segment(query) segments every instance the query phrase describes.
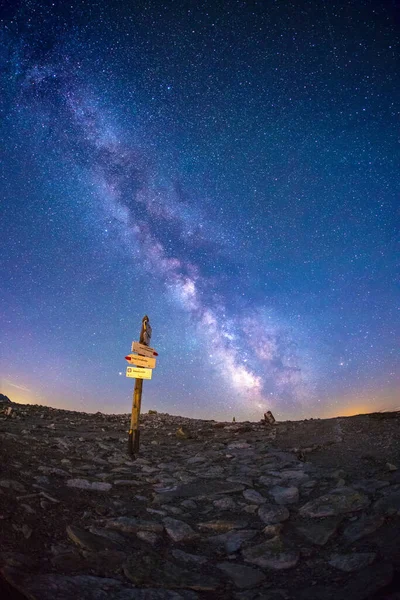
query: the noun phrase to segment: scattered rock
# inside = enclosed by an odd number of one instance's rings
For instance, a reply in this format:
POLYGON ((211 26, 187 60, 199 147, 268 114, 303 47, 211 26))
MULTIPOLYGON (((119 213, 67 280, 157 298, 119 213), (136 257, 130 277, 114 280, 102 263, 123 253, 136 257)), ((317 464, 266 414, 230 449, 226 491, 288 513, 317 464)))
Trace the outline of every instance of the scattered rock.
POLYGON ((342 520, 342 518, 329 518, 329 517, 319 521, 313 521, 298 525, 295 530, 301 535, 314 544, 322 546, 326 544, 331 537, 336 533, 338 527, 342 520))
POLYGON ((1 480, 0 481, 0 486, 4 488, 10 489, 21 493, 25 492, 25 488, 22 484, 15 480, 3 479, 1 480))
POLYGON ((224 497, 213 501, 213 505, 217 508, 224 510, 235 510, 236 508, 236 504, 232 498, 228 497, 224 497))
POLYGON ((231 531, 227 533, 214 536, 207 538, 207 542, 217 545, 224 546, 227 553, 230 554, 239 550, 244 543, 254 538, 257 534, 257 530, 242 530, 240 531, 231 531))
POLYGON ((374 561, 376 557, 376 553, 354 553, 350 554, 333 554, 329 562, 330 565, 339 570, 346 572, 350 572, 357 571, 369 565, 374 561))
POLYGON ((243 520, 239 521, 215 520, 216 521, 202 522, 197 524, 197 526, 200 531, 217 532, 225 532, 236 529, 244 529, 248 526, 248 522, 243 520))
POLYGON ((206 563, 208 559, 204 556, 191 554, 183 551, 179 549, 172 550, 172 554, 177 560, 188 564, 195 565, 201 565, 206 563))
POLYGON ((166 531, 170 538, 175 542, 186 542, 191 541, 198 538, 198 534, 186 523, 180 520, 174 519, 169 517, 165 517, 163 521, 166 531))
POLYGON ((243 559, 247 562, 253 563, 261 567, 276 570, 288 569, 296 565, 300 556, 299 552, 294 550, 285 549, 281 537, 277 536, 272 539, 255 546, 242 550, 243 559))
POLYGON ((367 516, 363 514, 358 521, 353 522, 346 527, 343 532, 343 536, 348 544, 353 543, 358 540, 372 533, 382 526, 384 522, 384 517, 375 515, 371 516, 367 516))
POLYGON ((218 569, 219 569, 229 576, 233 581, 236 587, 242 589, 255 587, 265 580, 266 578, 265 574, 258 570, 240 564, 228 562, 224 562, 216 565, 218 569))
POLYGON ((266 498, 260 494, 260 493, 253 489, 247 489, 243 491, 243 495, 246 500, 254 504, 260 505, 266 503, 266 498))
POLYGON ((247 449, 251 448, 251 445, 246 442, 233 442, 228 445, 228 449, 230 450, 235 449, 247 449))
POLYGON ((270 504, 265 504, 260 507, 258 511, 258 515, 263 522, 269 525, 278 523, 288 520, 290 515, 289 511, 286 507, 282 506, 278 506, 270 504))
POLYGON ((76 488, 81 489, 87 490, 102 491, 108 491, 112 488, 111 484, 104 482, 90 482, 85 479, 71 479, 66 482, 68 487, 76 488))
POLYGON ((181 497, 184 498, 196 498, 209 497, 216 495, 240 492, 244 490, 244 486, 240 484, 221 481, 214 481, 210 481, 189 483, 181 486, 177 486, 172 489, 167 489, 163 491, 158 490, 158 493, 161 501, 165 502, 167 500, 181 497))
POLYGON ((147 521, 123 516, 112 519, 108 520, 106 523, 106 528, 112 529, 127 533, 135 533, 139 531, 144 531, 156 533, 161 533, 164 528, 162 524, 151 521, 147 521))
POLYGON ((328 494, 319 497, 300 508, 299 513, 302 516, 315 518, 332 516, 359 511, 365 508, 370 504, 367 495, 350 488, 343 487, 334 489, 328 494))
POLYGON ((373 505, 373 511, 379 514, 392 516, 398 514, 400 511, 400 490, 396 490, 394 491, 390 491, 380 499, 376 501, 373 505))
POLYGON ((270 493, 273 497, 276 503, 281 505, 285 505, 297 503, 299 499, 299 492, 297 487, 288 487, 276 486, 271 489, 270 493))
POLYGON ((92 533, 88 531, 72 525, 68 525, 66 529, 67 534, 70 539, 80 547, 94 552, 109 549, 113 549, 116 547, 115 543, 105 537, 100 536, 92 533))
POLYGON ((162 588, 187 588, 199 591, 214 591, 218 586, 218 581, 211 577, 203 574, 199 574, 180 567, 154 554, 147 555, 138 555, 127 560, 123 566, 124 575, 137 586, 145 585, 151 582, 153 586, 158 586, 162 588))

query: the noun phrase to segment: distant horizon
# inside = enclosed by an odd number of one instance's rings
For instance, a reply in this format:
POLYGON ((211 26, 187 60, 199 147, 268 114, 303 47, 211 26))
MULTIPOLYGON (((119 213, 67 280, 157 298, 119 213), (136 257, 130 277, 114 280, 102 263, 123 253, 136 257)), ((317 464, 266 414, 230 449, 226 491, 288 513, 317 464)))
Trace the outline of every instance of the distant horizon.
MULTIPOLYGON (((63 410, 69 412, 74 412, 93 415, 100 413, 101 414, 113 416, 124 416, 129 417, 131 412, 131 408, 125 412, 112 412, 80 410, 58 406, 53 406, 46 404, 19 402, 12 400, 8 395, 4 394, 13 404, 24 406, 35 406, 57 410, 63 410)), ((377 413, 392 412, 400 412, 400 406, 396 407, 397 408, 392 407, 376 410, 372 410, 365 412, 350 414, 340 414, 332 416, 325 416, 319 417, 311 416, 297 419, 289 418, 275 420, 278 422, 312 420, 324 420, 338 418, 349 418, 355 416, 359 416, 377 413)), ((156 409, 147 409, 146 411, 142 411, 142 415, 148 415, 149 411, 155 410, 157 414, 190 419, 199 420, 231 423, 234 421, 228 419, 204 418, 189 416, 160 411, 156 409)), ((239 420, 235 419, 235 423, 251 422, 251 423, 263 421, 263 415, 257 420, 248 420, 250 419, 239 420)), ((276 416, 278 412, 273 415, 276 416)))

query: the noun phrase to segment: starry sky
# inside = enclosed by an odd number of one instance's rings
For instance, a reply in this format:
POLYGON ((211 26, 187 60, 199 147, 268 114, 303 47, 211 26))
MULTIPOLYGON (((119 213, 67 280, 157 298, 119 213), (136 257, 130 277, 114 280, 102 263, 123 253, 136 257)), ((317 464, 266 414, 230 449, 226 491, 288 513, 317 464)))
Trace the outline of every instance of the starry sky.
POLYGON ((330 417, 400 407, 398 247, 399 213, 400 18, 396 1, 341 0, 206 0, 68 1, 28 0, 8 3, 1 11, 0 56, 1 75, 0 258, 1 303, 0 390, 15 401, 94 412, 130 412, 134 379, 125 378, 126 355, 139 335, 142 316, 148 313, 153 331, 151 344, 159 354, 152 380, 144 382, 142 409, 216 420, 259 420, 268 408, 279 419, 330 417))

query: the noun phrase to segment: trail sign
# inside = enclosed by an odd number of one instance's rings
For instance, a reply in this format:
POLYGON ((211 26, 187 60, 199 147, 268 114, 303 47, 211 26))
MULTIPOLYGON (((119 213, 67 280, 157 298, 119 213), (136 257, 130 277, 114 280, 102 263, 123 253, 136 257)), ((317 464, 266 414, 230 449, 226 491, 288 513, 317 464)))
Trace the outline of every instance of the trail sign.
POLYGON ((156 364, 156 359, 151 357, 140 356, 136 354, 130 354, 124 357, 131 364, 133 364, 142 367, 147 367, 152 369, 155 368, 156 364))
POLYGON ((147 368, 135 367, 130 367, 128 366, 126 370, 126 377, 134 378, 139 379, 151 379, 152 377, 152 369, 147 368))
POLYGON ((132 342, 132 346, 131 351, 149 357, 158 356, 158 353, 152 348, 151 348, 144 344, 139 342, 132 342))
MULTIPOLYGON (((143 383, 143 379, 152 379, 152 369, 139 366, 133 367, 127 367, 126 376, 135 378, 135 382, 133 396, 131 417, 128 441, 128 453, 133 456, 139 452, 140 429, 139 423, 143 383)), ((143 366, 143 360, 154 361, 155 367, 155 360, 153 357, 159 355, 154 349, 149 347, 152 331, 149 320, 149 316, 145 315, 142 320, 142 325, 140 333, 139 342, 132 342, 132 351, 142 356, 133 355, 134 359, 132 361, 132 355, 126 357, 127 361, 130 357, 132 364, 138 364, 139 358, 143 366)))

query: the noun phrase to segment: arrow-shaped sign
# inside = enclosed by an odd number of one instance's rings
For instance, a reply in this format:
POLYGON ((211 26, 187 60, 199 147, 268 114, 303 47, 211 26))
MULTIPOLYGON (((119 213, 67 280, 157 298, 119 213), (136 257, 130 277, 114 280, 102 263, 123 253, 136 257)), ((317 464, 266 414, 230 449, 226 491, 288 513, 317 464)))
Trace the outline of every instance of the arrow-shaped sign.
POLYGON ((158 354, 154 349, 147 346, 138 342, 132 342, 132 346, 131 351, 149 357, 158 356, 158 354))
POLYGON ((124 357, 131 364, 133 364, 142 367, 155 368, 156 364, 156 359, 151 357, 140 356, 136 354, 130 354, 124 357))

